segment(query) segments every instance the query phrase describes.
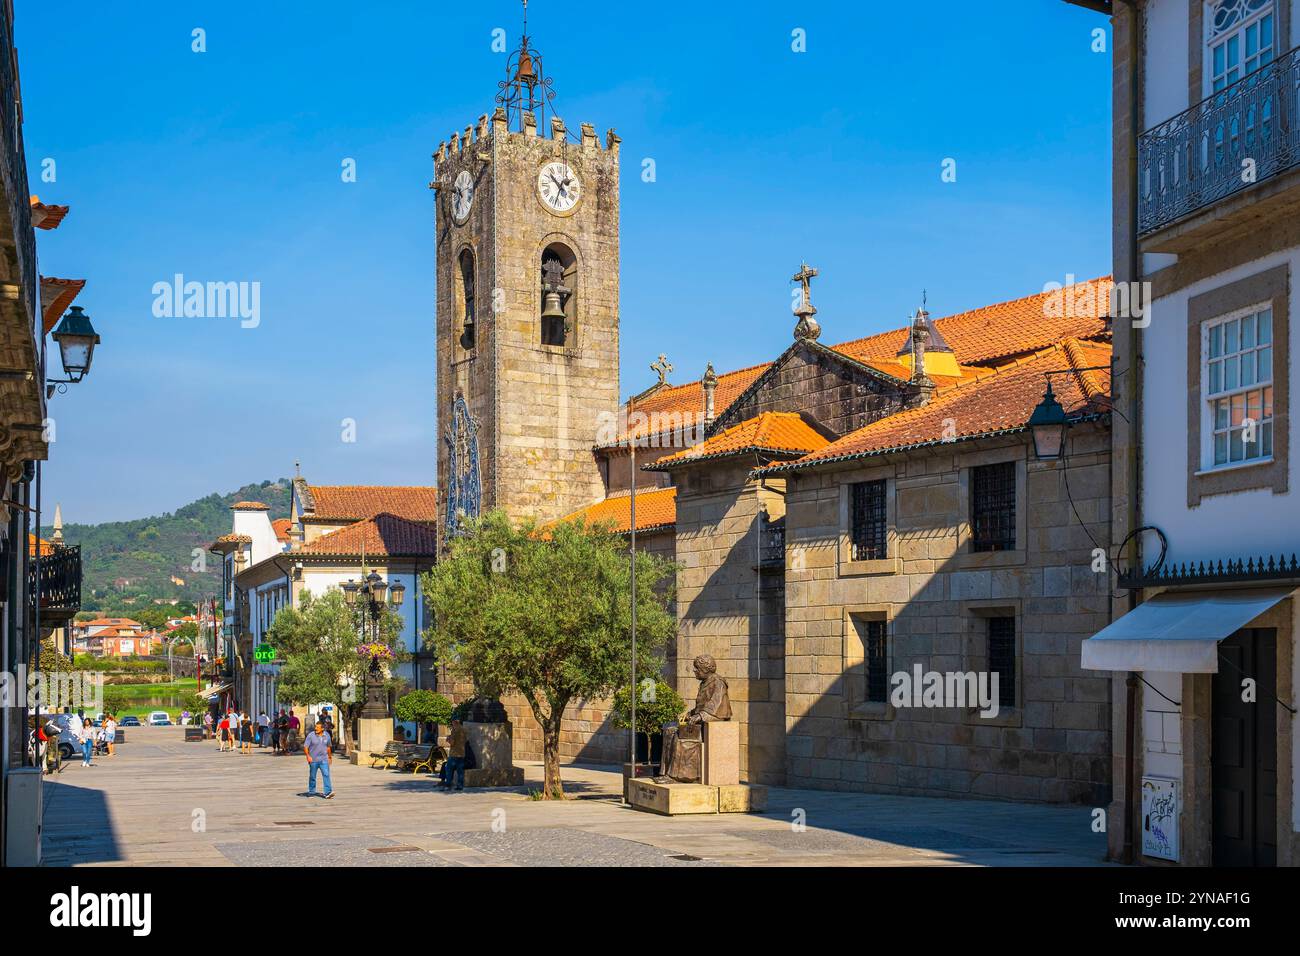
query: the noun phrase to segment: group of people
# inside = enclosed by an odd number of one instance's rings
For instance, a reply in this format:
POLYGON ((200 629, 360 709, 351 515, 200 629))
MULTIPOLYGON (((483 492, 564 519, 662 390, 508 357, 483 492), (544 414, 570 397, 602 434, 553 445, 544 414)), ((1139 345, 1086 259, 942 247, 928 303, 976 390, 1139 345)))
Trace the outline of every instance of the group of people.
MULTIPOLYGON (((299 717, 285 708, 269 716, 265 710, 255 717, 233 706, 215 715, 211 712, 205 713, 202 720, 206 737, 216 737, 219 741, 219 751, 251 753, 254 743, 260 748, 271 747, 274 754, 296 752, 299 748, 299 734, 303 725, 299 717)), ((320 722, 333 738, 334 725, 330 713, 326 711, 320 716, 320 722)))
MULTIPOLYGON (((105 715, 99 728, 95 727, 93 720, 80 712, 67 720, 66 729, 77 742, 77 746, 82 752, 83 757, 82 766, 92 766, 92 756, 97 753, 115 756, 115 745, 118 722, 114 715, 105 715)), ((29 737, 30 746, 38 752, 37 756, 43 763, 47 755, 58 754, 59 742, 63 729, 55 715, 48 715, 44 721, 34 727, 29 737)))

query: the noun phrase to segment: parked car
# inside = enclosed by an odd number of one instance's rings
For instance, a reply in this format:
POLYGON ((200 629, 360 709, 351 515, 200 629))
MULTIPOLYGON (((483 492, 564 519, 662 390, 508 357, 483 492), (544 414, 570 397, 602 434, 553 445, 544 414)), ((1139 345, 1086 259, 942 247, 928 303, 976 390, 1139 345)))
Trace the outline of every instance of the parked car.
POLYGON ((172 722, 168 713, 163 711, 153 711, 148 716, 148 726, 170 726, 172 722))
POLYGON ((129 714, 121 719, 120 726, 125 727, 138 727, 143 726, 139 718, 129 714))

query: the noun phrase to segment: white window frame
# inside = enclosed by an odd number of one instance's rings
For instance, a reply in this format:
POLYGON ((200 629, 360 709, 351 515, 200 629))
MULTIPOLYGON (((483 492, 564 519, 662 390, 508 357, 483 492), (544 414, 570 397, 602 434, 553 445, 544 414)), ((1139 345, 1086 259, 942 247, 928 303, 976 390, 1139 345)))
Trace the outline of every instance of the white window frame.
POLYGON ((1203 77, 1204 93, 1207 97, 1233 84, 1249 73, 1266 65, 1274 59, 1279 51, 1279 26, 1278 5, 1276 0, 1215 0, 1204 5, 1205 36, 1203 77), (1215 11, 1222 7, 1237 7, 1238 20, 1217 33, 1215 29, 1215 11), (1266 44, 1260 43, 1259 38, 1266 21, 1270 35, 1266 44), (1215 52, 1223 49, 1223 64, 1220 68, 1215 60, 1215 52), (1249 45, 1253 40, 1256 48, 1253 54, 1248 53, 1249 45), (1235 51, 1235 66, 1228 63, 1235 51), (1256 3, 1260 4, 1258 9, 1250 9, 1256 3))
POLYGON ((1264 301, 1202 323, 1200 333, 1202 338, 1200 380, 1203 412, 1201 461, 1203 471, 1216 471, 1271 462, 1273 458, 1274 424, 1274 364, 1277 358, 1274 346, 1273 328, 1276 321, 1272 301, 1264 301), (1255 419, 1255 441, 1242 443, 1242 458, 1233 459, 1232 433, 1241 431, 1251 416, 1252 408, 1259 408, 1259 417, 1255 419), (1253 345, 1242 348, 1240 327, 1242 320, 1253 317, 1255 322, 1253 345), (1242 384, 1240 374, 1241 358, 1250 356, 1255 369, 1250 383, 1242 384), (1226 327, 1233 322, 1238 326, 1236 349, 1227 352, 1226 327), (1269 353, 1269 374, 1263 378, 1259 373, 1259 355, 1265 348, 1269 353), (1223 346, 1217 355, 1212 354, 1212 343, 1216 329, 1225 329, 1223 346), (1268 315, 1268 341, 1262 344, 1259 337, 1260 319, 1268 315), (1220 426, 1216 414, 1220 402, 1228 402, 1226 425, 1220 426), (1238 369, 1237 381, 1231 386, 1226 385, 1228 366, 1235 363, 1238 369), (1235 398, 1240 398, 1242 407, 1241 421, 1234 423, 1232 405, 1235 398), (1216 438, 1224 434, 1224 461, 1217 461, 1216 438), (1217 363, 1220 370, 1216 390, 1211 367, 1217 363), (1259 396, 1258 403, 1252 406, 1250 398, 1256 392, 1259 396))

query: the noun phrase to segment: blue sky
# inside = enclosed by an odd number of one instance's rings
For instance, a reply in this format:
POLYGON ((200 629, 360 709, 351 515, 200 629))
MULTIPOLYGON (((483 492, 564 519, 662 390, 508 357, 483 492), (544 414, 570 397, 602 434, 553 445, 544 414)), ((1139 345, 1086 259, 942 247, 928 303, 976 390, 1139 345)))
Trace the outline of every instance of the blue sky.
MULTIPOLYGON (((430 155, 438 142, 490 110, 506 59, 490 49, 494 27, 518 42, 518 2, 105 3, 16 0, 31 191, 73 209, 58 231, 38 234, 41 273, 89 280, 80 300, 104 338, 89 379, 50 402, 58 433, 45 474, 45 507, 61 501, 65 521, 117 520, 166 511, 205 494, 291 473, 295 457, 314 483, 433 483, 435 474, 433 210, 430 155), (261 283, 261 325, 241 329, 238 319, 154 317, 152 286, 179 272, 188 279, 261 283), (356 159, 357 182, 341 182, 343 159, 356 159), (341 441, 343 418, 357 420, 356 442, 341 441), (206 30, 207 52, 191 52, 194 28, 206 30), (55 160, 56 182, 41 181, 44 159, 55 160)), ((772 359, 791 341, 790 278, 803 259, 822 270, 813 292, 827 343, 902 325, 925 288, 936 316, 1036 292, 1048 282, 1109 272, 1109 53, 1093 53, 1091 32, 1107 20, 1056 0, 1015 0, 996 9, 964 2, 652 5, 532 0, 529 24, 567 122, 617 128, 622 140, 622 393, 652 382, 648 365, 662 351, 674 365, 676 382, 772 359), (641 159, 655 159, 656 182, 641 181, 641 159), (793 29, 806 30, 806 53, 791 51, 793 29), (956 159, 956 182, 941 181, 942 163, 956 159)))

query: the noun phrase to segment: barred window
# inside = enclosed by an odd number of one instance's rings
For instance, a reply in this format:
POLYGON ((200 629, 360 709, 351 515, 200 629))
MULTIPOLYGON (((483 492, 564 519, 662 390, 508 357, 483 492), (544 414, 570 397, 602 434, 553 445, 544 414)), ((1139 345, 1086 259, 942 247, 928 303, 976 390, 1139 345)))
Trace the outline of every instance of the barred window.
POLYGON ((866 691, 865 700, 872 703, 885 703, 888 699, 887 622, 883 620, 869 620, 865 622, 864 646, 865 658, 866 691))
POLYGON ((989 673, 998 673, 998 702, 1000 706, 1014 707, 1016 699, 1016 648, 1015 619, 1011 617, 989 617, 987 621, 987 663, 989 673))
POLYGON ((1016 543, 1016 467, 1013 461, 971 468, 971 515, 972 547, 975 552, 1014 550, 1016 543))
POLYGON ((851 487, 851 557, 853 561, 883 559, 888 557, 887 536, 887 511, 886 502, 887 480, 881 479, 873 481, 854 483, 851 487))

